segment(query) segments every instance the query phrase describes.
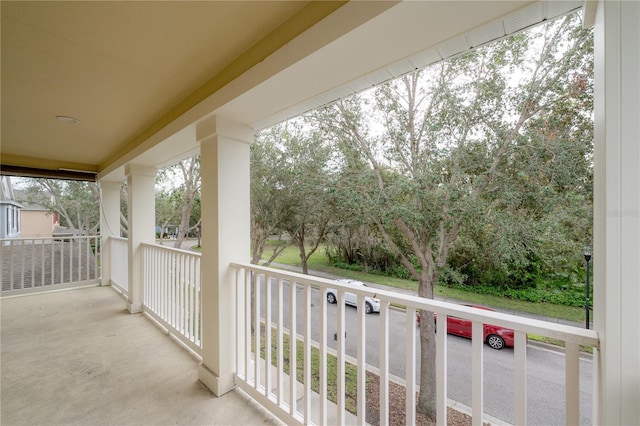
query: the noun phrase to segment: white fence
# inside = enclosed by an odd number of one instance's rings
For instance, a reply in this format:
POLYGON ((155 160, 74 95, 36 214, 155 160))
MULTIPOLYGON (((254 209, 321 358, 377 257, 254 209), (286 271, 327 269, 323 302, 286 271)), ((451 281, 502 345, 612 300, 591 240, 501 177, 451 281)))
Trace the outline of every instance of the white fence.
POLYGON ((108 241, 111 258, 111 284, 116 287, 126 296, 128 293, 128 243, 126 238, 116 237, 109 237, 108 241))
POLYGON ((197 353, 201 355, 201 305, 200 268, 200 254, 151 244, 142 244, 143 256, 143 299, 144 311, 165 327, 184 343, 197 353))
MULTIPOLYGON (((467 368, 471 370, 472 414, 473 424, 482 425, 484 384, 483 377, 483 324, 491 324, 511 329, 515 331, 514 360, 514 378, 511 391, 504 398, 512 396, 514 411, 513 424, 527 424, 527 333, 550 337, 565 342, 565 424, 580 424, 579 389, 579 345, 592 347, 595 355, 598 345, 597 333, 579 328, 520 317, 365 287, 357 289, 335 281, 280 271, 249 264, 232 263, 236 270, 237 384, 286 422, 326 424, 330 421, 345 425, 347 413, 345 397, 347 354, 344 296, 347 291, 357 295, 357 332, 349 340, 356 340, 357 395, 356 414, 357 425, 366 423, 366 382, 367 356, 366 344, 368 337, 379 339, 379 372, 380 424, 389 424, 389 341, 390 333, 405 334, 406 424, 416 424, 416 401, 418 361, 416 315, 417 309, 433 312, 440 318, 452 316, 473 321, 472 362, 467 368), (336 341, 335 353, 337 374, 335 416, 330 418, 328 410, 332 406, 327 397, 328 370, 327 363, 331 333, 336 341), (376 336, 366 334, 365 297, 374 297, 382 301, 376 336), (337 291, 337 321, 328 330, 326 294, 328 287, 337 291), (406 325, 390 331, 390 304, 406 306, 406 325), (317 360, 319 381, 317 392, 312 390, 311 375, 312 357, 317 360), (302 380, 297 380, 295 374, 285 374, 286 364, 289 372, 296 371, 299 356, 302 361, 302 380), (317 342, 312 339, 312 309, 319 328, 317 342), (290 336, 297 336, 297 344, 284 344, 290 336), (262 348, 262 356, 257 356, 256 348, 262 348), (299 303, 303 310, 297 313, 299 303)), ((435 366, 437 374, 437 425, 447 425, 447 321, 437 321, 435 366)))
POLYGON ((77 236, 75 237, 45 238, 25 238, 0 240, 0 263, 2 267, 2 296, 38 291, 58 289, 97 283, 100 277, 100 236, 77 236))

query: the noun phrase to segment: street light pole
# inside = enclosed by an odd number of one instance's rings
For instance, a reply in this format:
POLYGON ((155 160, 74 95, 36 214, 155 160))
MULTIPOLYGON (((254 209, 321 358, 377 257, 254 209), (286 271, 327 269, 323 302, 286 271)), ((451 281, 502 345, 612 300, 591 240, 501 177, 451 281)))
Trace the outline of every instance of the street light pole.
POLYGON ((589 278, 589 274, 590 270, 589 265, 592 255, 591 254, 591 247, 585 247, 584 256, 586 263, 586 287, 585 302, 586 318, 585 323, 586 329, 590 329, 590 303, 589 278))

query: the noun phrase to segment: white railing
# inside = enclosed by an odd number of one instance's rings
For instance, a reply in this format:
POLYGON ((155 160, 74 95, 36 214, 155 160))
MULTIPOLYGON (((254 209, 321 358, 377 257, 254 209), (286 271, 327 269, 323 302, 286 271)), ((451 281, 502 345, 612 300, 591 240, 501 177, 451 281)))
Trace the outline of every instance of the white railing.
POLYGON ((109 237, 108 241, 111 258, 111 284, 116 287, 126 296, 128 293, 128 241, 126 238, 116 237, 109 237))
POLYGON ((200 254, 151 244, 142 244, 143 256, 143 299, 144 311, 166 328, 179 339, 197 353, 201 355, 201 305, 200 268, 200 254))
POLYGON ((76 236, 74 237, 46 238, 25 238, 0 240, 0 262, 2 269, 2 296, 64 288, 97 283, 100 276, 100 236, 76 236))
MULTIPOLYGON (((580 344, 591 348, 597 354, 599 341, 595 331, 473 308, 371 288, 355 288, 335 281, 241 263, 231 263, 236 270, 237 384, 284 421, 308 424, 345 424, 347 415, 345 397, 347 359, 356 363, 357 381, 356 423, 366 423, 366 375, 369 359, 377 357, 380 386, 380 425, 389 424, 389 384, 393 379, 390 370, 390 335, 404 335, 404 347, 391 349, 403 353, 406 396, 405 401, 406 424, 416 424, 416 393, 418 389, 419 351, 417 344, 416 312, 423 309, 434 313, 440 318, 453 316, 473 321, 471 364, 464 367, 471 371, 472 423, 480 425, 485 417, 483 403, 485 385, 483 377, 483 323, 514 329, 515 339, 513 354, 513 379, 510 392, 503 397, 513 399, 513 424, 527 424, 527 333, 553 338, 565 342, 565 424, 580 424, 580 344), (365 310, 365 296, 380 299, 381 309, 374 332, 367 333, 365 310), (337 375, 335 413, 327 397, 328 372, 327 359, 329 353, 335 355, 337 375), (357 320, 346 323, 344 299, 347 291, 357 295, 357 320), (336 317, 329 326, 326 298, 328 288, 335 289, 337 294, 336 317), (394 329, 390 329, 391 304, 407 307, 404 325, 393 324, 394 329), (317 359, 319 384, 317 390, 312 390, 311 379, 312 356, 317 359), (366 344, 369 338, 379 340, 379 351, 368 351, 366 344), (302 360, 301 381, 288 372, 297 371, 298 358, 302 360), (346 348, 355 340, 355 357, 347 357, 346 348), (296 336, 297 344, 285 346, 289 336, 296 336), (336 341, 334 350, 329 347, 331 334, 336 341), (256 357, 256 348, 263 348, 263 355, 256 357), (347 329, 351 329, 349 343, 346 337, 347 329), (317 323, 312 329, 312 316, 317 323), (271 325, 269 333, 266 324, 271 325)), ((437 425, 447 425, 447 384, 448 378, 447 321, 437 321, 435 368, 436 374, 437 425)))

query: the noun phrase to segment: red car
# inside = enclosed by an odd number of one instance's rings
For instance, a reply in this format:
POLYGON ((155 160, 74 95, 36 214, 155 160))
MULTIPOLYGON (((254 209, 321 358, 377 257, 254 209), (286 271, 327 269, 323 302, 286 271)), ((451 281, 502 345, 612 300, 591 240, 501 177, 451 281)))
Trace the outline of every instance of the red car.
MULTIPOLYGON (((514 330, 489 324, 483 324, 484 328, 483 339, 491 348, 499 350, 505 347, 514 347, 514 330)), ((468 338, 472 338, 472 321, 457 317, 447 316, 447 333, 468 338)), ((492 311, 490 308, 474 305, 463 305, 465 306, 492 311)), ((417 312, 417 323, 420 324, 420 314, 417 312)), ((437 320, 435 312, 434 314, 434 321, 437 320)))

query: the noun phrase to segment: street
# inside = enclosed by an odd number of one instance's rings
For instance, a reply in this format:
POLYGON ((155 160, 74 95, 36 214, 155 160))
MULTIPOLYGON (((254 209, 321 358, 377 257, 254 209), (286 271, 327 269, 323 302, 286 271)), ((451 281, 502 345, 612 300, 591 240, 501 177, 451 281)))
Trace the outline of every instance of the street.
MULTIPOLYGON (((562 424, 565 420, 564 409, 565 392, 564 379, 565 375, 564 354, 530 344, 527 349, 527 419, 529 424, 540 425, 562 424)), ((513 396, 514 358, 512 349, 494 350, 485 345, 484 354, 484 410, 486 414, 509 423, 513 423, 513 399, 504 396, 513 396)), ((471 360, 471 340, 449 334, 448 339, 448 398, 471 407, 471 360)), ((406 316, 404 311, 392 308, 389 317, 389 346, 390 374, 405 380, 406 316)), ((580 394, 581 424, 591 424, 592 367, 590 359, 581 359, 580 372, 580 394)), ((372 366, 379 367, 380 336, 379 332, 380 314, 374 313, 366 316, 366 362, 372 366)), ((357 351, 357 318, 356 307, 345 306, 346 354, 355 358, 357 351)), ((311 318, 312 339, 317 342, 319 338, 319 304, 328 302, 320 297, 318 289, 312 289, 311 318)), ((337 330, 337 305, 329 304, 327 311, 327 340, 331 348, 336 348, 334 334, 337 330)), ((297 317, 296 325, 298 334, 303 331, 304 299, 302 287, 298 286, 296 299, 297 317)), ((283 287, 284 321, 285 327, 289 327, 289 286, 286 282, 283 287)), ((276 321, 277 304, 277 287, 275 281, 272 285, 272 322, 276 321)), ((261 313, 264 318, 265 300, 264 283, 261 283, 261 313)))

